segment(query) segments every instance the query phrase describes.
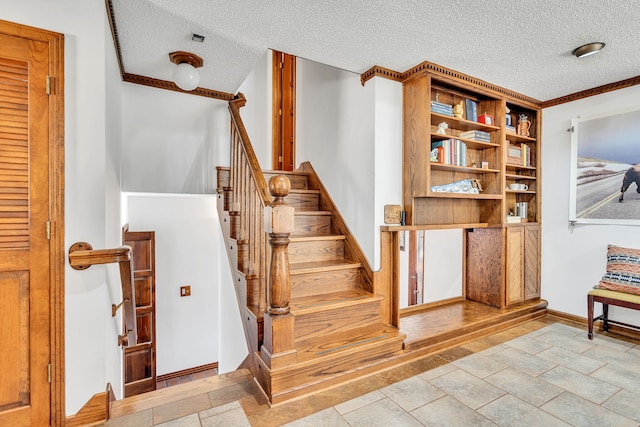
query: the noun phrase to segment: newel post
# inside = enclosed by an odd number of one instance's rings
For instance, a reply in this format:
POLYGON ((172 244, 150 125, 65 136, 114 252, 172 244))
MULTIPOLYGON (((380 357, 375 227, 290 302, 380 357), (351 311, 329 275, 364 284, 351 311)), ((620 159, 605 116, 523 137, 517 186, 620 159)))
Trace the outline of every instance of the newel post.
POLYGON ((286 365, 291 357, 295 357, 293 325, 293 316, 290 312, 291 281, 290 280, 288 254, 289 235, 294 231, 294 215, 295 209, 285 203, 284 198, 288 195, 290 188, 290 182, 287 177, 280 175, 271 178, 269 182, 269 190, 274 199, 270 207, 266 208, 265 217, 265 228, 269 235, 269 242, 271 246, 271 257, 268 287, 269 305, 268 310, 264 317, 264 336, 262 357, 272 368, 276 365, 286 365))
POLYGON ((272 315, 284 315, 290 312, 289 306, 291 289, 289 271, 288 250, 289 236, 294 230, 294 208, 287 205, 284 200, 290 190, 290 180, 284 176, 280 175, 269 179, 269 190, 274 199, 271 208, 271 226, 268 230, 270 239, 271 251, 271 258, 269 278, 269 305, 268 312, 272 315))

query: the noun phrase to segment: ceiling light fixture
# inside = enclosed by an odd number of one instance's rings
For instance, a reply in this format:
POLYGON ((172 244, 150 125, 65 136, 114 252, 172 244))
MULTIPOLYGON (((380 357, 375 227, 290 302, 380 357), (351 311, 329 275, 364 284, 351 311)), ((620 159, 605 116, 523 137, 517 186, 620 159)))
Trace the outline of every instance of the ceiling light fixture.
POLYGON ((578 58, 581 58, 597 53, 605 47, 605 42, 593 42, 581 46, 575 49, 572 53, 574 55, 578 58))
POLYGON ((176 85, 181 89, 185 91, 191 91, 197 88, 200 80, 200 76, 196 68, 202 67, 204 61, 200 57, 192 53, 180 51, 176 51, 169 54, 170 61, 178 65, 173 72, 173 79, 176 85))

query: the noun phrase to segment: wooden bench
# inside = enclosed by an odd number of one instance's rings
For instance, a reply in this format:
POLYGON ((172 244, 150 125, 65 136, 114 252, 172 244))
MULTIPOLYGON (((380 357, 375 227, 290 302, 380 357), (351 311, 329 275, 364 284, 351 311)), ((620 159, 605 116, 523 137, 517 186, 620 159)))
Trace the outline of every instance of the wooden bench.
POLYGON ((640 295, 636 295, 627 293, 601 289, 594 289, 588 292, 588 338, 593 339, 593 322, 599 320, 603 320, 603 330, 608 332, 609 324, 615 324, 631 328, 636 330, 640 330, 640 326, 633 325, 609 319, 608 316, 608 306, 611 305, 638 310, 640 310, 640 295), (594 302, 599 302, 603 304, 603 314, 595 318, 593 317, 594 311, 594 302))

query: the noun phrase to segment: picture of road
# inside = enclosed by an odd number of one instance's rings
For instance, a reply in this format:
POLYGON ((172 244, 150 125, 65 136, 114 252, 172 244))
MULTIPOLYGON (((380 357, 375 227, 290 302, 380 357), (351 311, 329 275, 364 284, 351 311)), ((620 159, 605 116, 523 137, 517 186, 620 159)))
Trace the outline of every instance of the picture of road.
POLYGON ((578 167, 578 177, 581 171, 587 173, 587 177, 578 180, 576 192, 576 218, 606 219, 610 218, 621 219, 640 219, 640 195, 637 191, 637 184, 631 184, 625 195, 623 204, 618 201, 624 174, 631 165, 627 164, 607 164, 602 161, 591 162, 579 161, 582 168, 578 167), (599 167, 588 166, 590 163, 605 166, 599 167))
POLYGON ((640 221, 640 195, 638 185, 634 182, 629 185, 622 202, 619 201, 625 173, 634 165, 640 162, 640 110, 579 122, 577 132, 577 158, 574 165, 576 173, 575 192, 575 219, 611 220, 612 224, 619 220, 633 220, 640 221))

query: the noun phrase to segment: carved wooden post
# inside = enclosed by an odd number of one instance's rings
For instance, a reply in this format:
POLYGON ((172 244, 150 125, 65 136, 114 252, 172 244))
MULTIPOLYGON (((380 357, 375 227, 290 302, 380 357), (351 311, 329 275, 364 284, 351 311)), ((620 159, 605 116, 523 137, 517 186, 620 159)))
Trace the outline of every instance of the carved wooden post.
POLYGON ((271 208, 271 228, 269 229, 270 243, 272 249, 269 279, 269 305, 268 312, 272 315, 284 315, 290 312, 289 306, 291 289, 289 271, 288 251, 289 237, 290 233, 294 231, 294 208, 286 205, 284 198, 288 195, 290 188, 290 180, 284 176, 280 175, 270 179, 269 190, 274 199, 271 208))
POLYGON ((294 230, 294 213, 295 209, 284 202, 284 197, 289 194, 290 186, 289 178, 283 176, 271 177, 269 184, 269 190, 274 199, 273 204, 265 209, 265 230, 270 235, 271 255, 268 290, 269 300, 269 307, 264 316, 264 337, 261 355, 262 360, 269 369, 276 369, 294 363, 296 358, 296 352, 294 346, 294 318, 290 311, 290 300, 291 288, 289 271, 288 252, 289 236, 294 230))

